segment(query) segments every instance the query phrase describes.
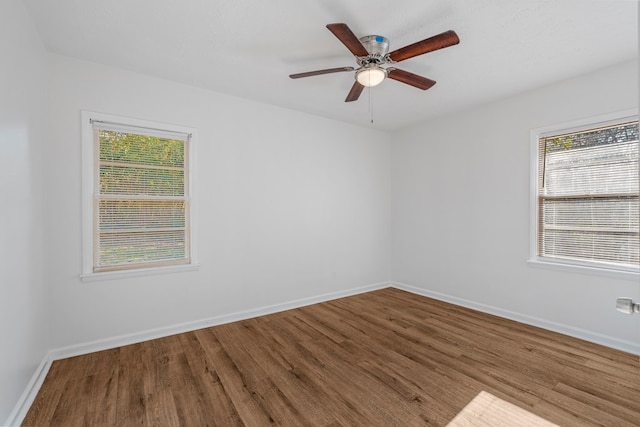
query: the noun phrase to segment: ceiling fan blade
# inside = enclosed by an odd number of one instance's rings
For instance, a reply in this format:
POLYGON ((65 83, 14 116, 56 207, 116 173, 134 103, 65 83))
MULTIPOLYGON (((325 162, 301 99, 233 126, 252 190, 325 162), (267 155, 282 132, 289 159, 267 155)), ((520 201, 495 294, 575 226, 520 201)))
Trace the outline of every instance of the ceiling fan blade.
POLYGON ((360 41, 345 23, 333 23, 326 26, 349 50, 353 55, 360 57, 368 56, 369 53, 367 51, 360 41))
POLYGON ((393 68, 387 71, 387 77, 392 79, 418 88, 423 90, 427 90, 437 83, 436 81, 402 70, 393 68))
POLYGON ((340 68, 335 68, 312 71, 288 75, 292 79, 308 77, 313 76, 333 73, 353 71, 355 69, 352 67, 338 67, 340 68))
POLYGON ((460 41, 457 35, 454 31, 450 30, 396 50, 392 52, 388 55, 391 60, 395 62, 399 62, 410 58, 443 48, 458 44, 460 41))
POLYGON ((355 81, 345 100, 345 102, 350 102, 358 100, 364 88, 364 86, 357 81, 355 81))

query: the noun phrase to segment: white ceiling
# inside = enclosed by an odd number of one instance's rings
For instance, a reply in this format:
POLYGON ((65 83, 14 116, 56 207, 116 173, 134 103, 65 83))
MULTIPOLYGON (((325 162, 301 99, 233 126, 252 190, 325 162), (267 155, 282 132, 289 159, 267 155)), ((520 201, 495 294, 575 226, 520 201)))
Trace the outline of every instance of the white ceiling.
POLYGON ((442 114, 476 105, 638 57, 638 1, 632 0, 329 0, 25 0, 44 43, 50 51, 160 77, 179 82, 357 124, 392 130, 442 114), (393 50, 450 29, 455 30, 462 41, 458 45, 403 61, 396 66, 439 82, 425 92, 390 79, 363 95, 358 102, 344 103, 345 98, 353 82, 353 73, 339 73, 294 80, 288 78, 289 74, 327 68, 356 65, 353 56, 324 26, 336 22, 345 22, 358 37, 375 34, 387 37, 393 50), (372 110, 374 123, 369 125, 372 110))

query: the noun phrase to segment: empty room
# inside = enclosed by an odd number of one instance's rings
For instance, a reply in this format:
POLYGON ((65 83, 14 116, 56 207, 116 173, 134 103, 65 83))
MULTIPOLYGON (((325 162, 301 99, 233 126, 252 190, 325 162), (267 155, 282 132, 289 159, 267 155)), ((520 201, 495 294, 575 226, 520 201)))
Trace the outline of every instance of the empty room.
POLYGON ((0 181, 2 197, 0 251, 0 425, 86 426, 264 426, 637 426, 640 422, 640 200, 638 120, 638 1, 526 0, 275 1, 221 0, 5 0, 0 3, 0 181))

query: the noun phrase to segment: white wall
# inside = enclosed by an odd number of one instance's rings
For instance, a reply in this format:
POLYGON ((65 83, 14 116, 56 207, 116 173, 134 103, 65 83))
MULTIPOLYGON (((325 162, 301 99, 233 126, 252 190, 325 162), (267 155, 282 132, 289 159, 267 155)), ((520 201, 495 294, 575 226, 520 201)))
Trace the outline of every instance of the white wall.
POLYGON ((638 107, 638 67, 636 62, 629 62, 588 75, 446 117, 442 117, 403 131, 394 136, 392 148, 392 215, 393 219, 392 276, 394 280, 433 293, 479 305, 541 320, 543 324, 565 328, 608 342, 618 340, 621 346, 640 348, 640 319, 618 313, 615 309, 615 299, 619 296, 640 297, 640 284, 637 280, 601 277, 531 268, 526 262, 529 256, 529 153, 531 129, 638 107))
POLYGON ((52 291, 49 303, 53 308, 51 326, 53 348, 127 334, 374 284, 388 280, 390 260, 390 150, 388 134, 240 99, 117 69, 50 54, 49 138, 47 142, 46 223, 49 228, 47 279, 52 291), (196 127, 198 131, 199 258, 202 268, 194 272, 86 283, 81 282, 81 168, 80 109, 196 127))
POLYGON ((44 132, 44 104, 46 100, 46 58, 43 46, 20 0, 0 1, 0 51, 2 55, 0 70, 0 194, 2 198, 0 217, 0 423, 6 419, 48 349, 48 332, 46 315, 43 261, 44 235, 42 228, 42 191, 41 154, 44 132))

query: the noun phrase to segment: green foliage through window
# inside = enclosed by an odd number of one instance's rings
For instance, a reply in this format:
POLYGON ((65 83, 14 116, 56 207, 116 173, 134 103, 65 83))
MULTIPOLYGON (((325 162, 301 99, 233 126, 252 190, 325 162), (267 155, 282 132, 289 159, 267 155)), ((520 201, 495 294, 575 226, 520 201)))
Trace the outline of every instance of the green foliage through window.
POLYGON ((98 227, 97 270, 136 265, 145 266, 149 263, 159 262, 184 261, 188 259, 187 237, 188 218, 185 182, 186 141, 135 133, 98 129, 98 178, 99 202, 97 207, 98 227))
POLYGON ((573 149, 592 147, 612 144, 629 142, 638 140, 638 122, 623 124, 616 126, 599 129, 567 134, 546 138, 546 149, 547 153, 573 149))

